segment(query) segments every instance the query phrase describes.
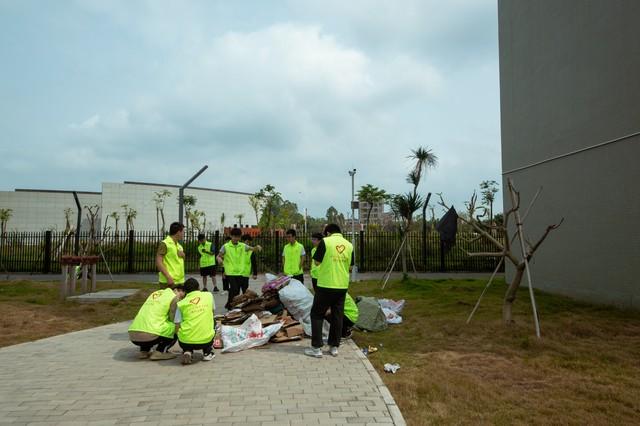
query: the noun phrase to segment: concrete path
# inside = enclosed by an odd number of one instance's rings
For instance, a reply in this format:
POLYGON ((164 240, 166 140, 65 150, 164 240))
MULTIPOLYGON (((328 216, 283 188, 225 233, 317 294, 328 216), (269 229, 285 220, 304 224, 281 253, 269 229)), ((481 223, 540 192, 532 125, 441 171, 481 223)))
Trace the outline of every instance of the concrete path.
POLYGON ((127 323, 119 323, 0 349, 0 423, 28 425, 124 424, 137 425, 282 425, 405 424, 394 400, 369 362, 353 343, 342 346, 339 357, 309 358, 301 353, 310 340, 271 345, 234 354, 218 354, 212 362, 202 362, 197 354, 193 365, 181 366, 179 359, 155 362, 137 359, 137 348, 128 342, 127 323))

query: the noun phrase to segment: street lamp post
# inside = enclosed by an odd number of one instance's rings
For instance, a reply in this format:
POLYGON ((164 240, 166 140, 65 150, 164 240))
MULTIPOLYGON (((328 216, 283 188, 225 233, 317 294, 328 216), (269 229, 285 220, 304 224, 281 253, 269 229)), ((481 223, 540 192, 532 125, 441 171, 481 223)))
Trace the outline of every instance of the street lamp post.
POLYGON ((354 263, 352 271, 351 281, 357 281, 357 265, 355 261, 356 258, 355 253, 355 201, 355 190, 354 179, 356 172, 355 168, 352 170, 347 171, 351 177, 352 188, 351 207, 352 213, 351 217, 352 231, 351 240, 353 248, 354 263))

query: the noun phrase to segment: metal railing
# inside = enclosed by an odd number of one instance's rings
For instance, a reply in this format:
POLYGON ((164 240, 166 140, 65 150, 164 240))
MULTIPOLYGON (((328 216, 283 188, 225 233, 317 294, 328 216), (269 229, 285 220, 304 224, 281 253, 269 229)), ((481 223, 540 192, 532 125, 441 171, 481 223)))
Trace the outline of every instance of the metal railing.
MULTIPOLYGON (((455 245, 448 253, 443 253, 438 234, 434 232, 415 232, 408 235, 407 269, 412 272, 414 263, 418 272, 492 272, 499 262, 499 258, 471 257, 464 252, 491 252, 496 251, 490 242, 484 239, 473 240, 476 235, 459 231, 455 245)), ((74 236, 58 232, 41 232, 10 232, 0 237, 0 268, 10 272, 49 273, 60 273, 60 256, 74 253, 74 236)), ((156 272, 155 259, 158 243, 165 238, 156 232, 130 231, 117 234, 113 233, 93 238, 87 233, 79 233, 81 253, 99 255, 101 250, 112 273, 125 273, 156 272)), ((355 243, 356 263, 361 272, 383 271, 390 266, 390 262, 401 242, 401 236, 397 233, 376 232, 366 233, 361 231, 356 234, 355 243)), ((262 245, 263 251, 256 253, 259 272, 280 272, 282 267, 282 250, 286 241, 283 234, 276 233, 254 237, 252 245, 262 245)), ((186 253, 185 268, 187 272, 197 272, 199 267, 199 258, 196 235, 187 235, 182 243, 186 253)), ((306 269, 310 267, 311 235, 298 235, 298 241, 303 244, 307 252, 306 269)), ((206 234, 218 251, 224 239, 218 231, 206 234)), ((107 273, 105 262, 99 262, 98 273, 107 273)), ((402 261, 400 257, 395 266, 394 271, 402 271, 402 261)), ((350 232, 344 236, 351 241, 350 232)), ((502 235, 495 234, 497 238, 503 239, 502 235)))

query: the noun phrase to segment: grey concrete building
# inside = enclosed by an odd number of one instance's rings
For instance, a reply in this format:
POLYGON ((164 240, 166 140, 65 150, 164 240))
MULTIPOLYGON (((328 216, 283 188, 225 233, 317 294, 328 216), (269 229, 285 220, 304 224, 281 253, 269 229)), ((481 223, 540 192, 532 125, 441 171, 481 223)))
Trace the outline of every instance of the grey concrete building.
MULTIPOLYGON (((102 230, 106 224, 113 232, 115 220, 108 216, 116 211, 120 216, 120 231, 125 229, 124 211, 122 205, 126 204, 138 212, 133 227, 138 231, 153 231, 157 230, 156 215, 156 205, 153 199, 156 192, 166 190, 171 193, 164 202, 164 211, 167 229, 171 222, 176 221, 178 217, 178 186, 138 182, 125 182, 123 183, 102 183, 102 192, 78 192, 79 201, 83 210, 81 227, 86 231, 89 227, 85 206, 98 206, 100 211, 97 229, 102 230)), ((77 209, 71 190, 61 190, 17 189, 13 191, 0 191, 0 208, 13 210, 7 226, 7 231, 29 232, 46 230, 63 231, 66 226, 65 208, 71 210, 70 222, 75 228, 77 209)), ((203 211, 205 215, 200 222, 206 221, 206 231, 222 230, 223 225, 219 220, 224 212, 225 218, 224 227, 239 224, 239 214, 242 219, 242 225, 256 225, 256 216, 248 201, 249 193, 235 191, 205 188, 190 187, 185 190, 185 195, 196 196, 195 210, 203 211)))
MULTIPOLYGON (((564 224, 550 236, 537 253, 532 266, 534 284, 538 288, 586 300, 640 309, 640 283, 638 269, 640 254, 640 166, 640 24, 640 2, 633 0, 502 0, 498 2, 499 24, 503 186, 510 177, 521 192, 525 209, 538 187, 543 186, 542 194, 524 225, 531 239, 537 238, 548 225, 565 218, 564 224)), ((505 211, 510 204, 505 190, 505 211)))

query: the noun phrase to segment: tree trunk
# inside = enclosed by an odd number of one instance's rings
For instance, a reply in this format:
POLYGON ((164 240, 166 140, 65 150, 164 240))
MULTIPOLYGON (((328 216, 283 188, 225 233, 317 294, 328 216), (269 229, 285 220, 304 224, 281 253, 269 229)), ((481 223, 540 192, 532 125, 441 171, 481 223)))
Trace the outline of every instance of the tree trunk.
POLYGON ((504 298, 503 307, 503 319, 504 323, 508 325, 513 322, 512 311, 513 302, 515 301, 518 289, 520 285, 525 269, 525 263, 521 262, 516 269, 516 273, 512 281, 507 290, 504 298))
POLYGON ((162 207, 160 210, 161 223, 162 223, 161 229, 161 233, 164 237, 165 231, 165 219, 163 209, 162 207))

